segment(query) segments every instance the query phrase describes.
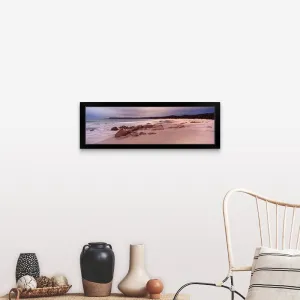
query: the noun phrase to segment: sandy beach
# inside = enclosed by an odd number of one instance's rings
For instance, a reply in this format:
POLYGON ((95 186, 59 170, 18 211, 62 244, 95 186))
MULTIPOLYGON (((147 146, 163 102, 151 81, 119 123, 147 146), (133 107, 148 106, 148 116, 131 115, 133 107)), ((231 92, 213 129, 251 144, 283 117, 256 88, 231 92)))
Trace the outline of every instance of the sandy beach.
POLYGON ((214 120, 208 119, 161 119, 135 126, 133 125, 129 127, 125 126, 115 129, 116 133, 114 136, 102 141, 96 142, 98 144, 215 144, 214 135, 214 120))

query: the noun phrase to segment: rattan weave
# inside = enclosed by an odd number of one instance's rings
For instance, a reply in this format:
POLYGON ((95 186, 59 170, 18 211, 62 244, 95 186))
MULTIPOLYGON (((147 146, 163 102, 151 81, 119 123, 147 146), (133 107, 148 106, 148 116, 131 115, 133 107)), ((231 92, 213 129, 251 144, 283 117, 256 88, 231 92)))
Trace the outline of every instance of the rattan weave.
POLYGON ((65 294, 70 290, 71 286, 72 285, 68 286, 50 287, 39 288, 28 290, 24 290, 17 288, 12 288, 8 296, 10 300, 11 300, 13 292, 15 295, 16 299, 23 298, 32 298, 43 297, 60 296, 65 294))

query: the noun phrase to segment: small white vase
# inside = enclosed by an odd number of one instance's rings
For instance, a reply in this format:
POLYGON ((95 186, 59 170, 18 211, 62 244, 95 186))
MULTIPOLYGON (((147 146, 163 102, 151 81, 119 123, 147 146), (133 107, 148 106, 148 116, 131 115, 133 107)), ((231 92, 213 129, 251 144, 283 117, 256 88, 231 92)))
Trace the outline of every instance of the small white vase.
POLYGON ((130 245, 130 263, 129 270, 127 274, 123 280, 119 283, 118 287, 121 292, 126 296, 131 297, 141 297, 147 295, 146 285, 150 278, 145 268, 144 257, 144 244, 139 244, 137 245, 130 245))

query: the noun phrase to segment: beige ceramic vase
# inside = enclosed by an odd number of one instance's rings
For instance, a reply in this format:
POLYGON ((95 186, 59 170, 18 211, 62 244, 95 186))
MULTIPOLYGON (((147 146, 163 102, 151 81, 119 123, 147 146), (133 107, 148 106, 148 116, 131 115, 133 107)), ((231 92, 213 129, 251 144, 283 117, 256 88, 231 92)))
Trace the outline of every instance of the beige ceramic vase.
POLYGON ((123 280, 119 283, 118 287, 121 292, 126 296, 131 297, 141 297, 146 295, 147 293, 146 287, 147 283, 150 279, 145 268, 144 257, 144 244, 139 244, 137 245, 130 245, 130 263, 129 270, 127 274, 123 280))

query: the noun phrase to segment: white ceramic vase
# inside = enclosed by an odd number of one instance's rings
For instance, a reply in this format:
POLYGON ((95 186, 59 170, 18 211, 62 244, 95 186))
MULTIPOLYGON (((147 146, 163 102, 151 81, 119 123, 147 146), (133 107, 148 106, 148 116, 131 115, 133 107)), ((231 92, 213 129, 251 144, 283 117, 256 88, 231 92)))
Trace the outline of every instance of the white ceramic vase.
POLYGON ((145 268, 144 257, 144 244, 139 244, 137 245, 130 245, 130 263, 129 270, 127 274, 123 280, 119 283, 118 287, 121 292, 126 296, 131 297, 141 297, 147 295, 146 285, 150 278, 145 268))

